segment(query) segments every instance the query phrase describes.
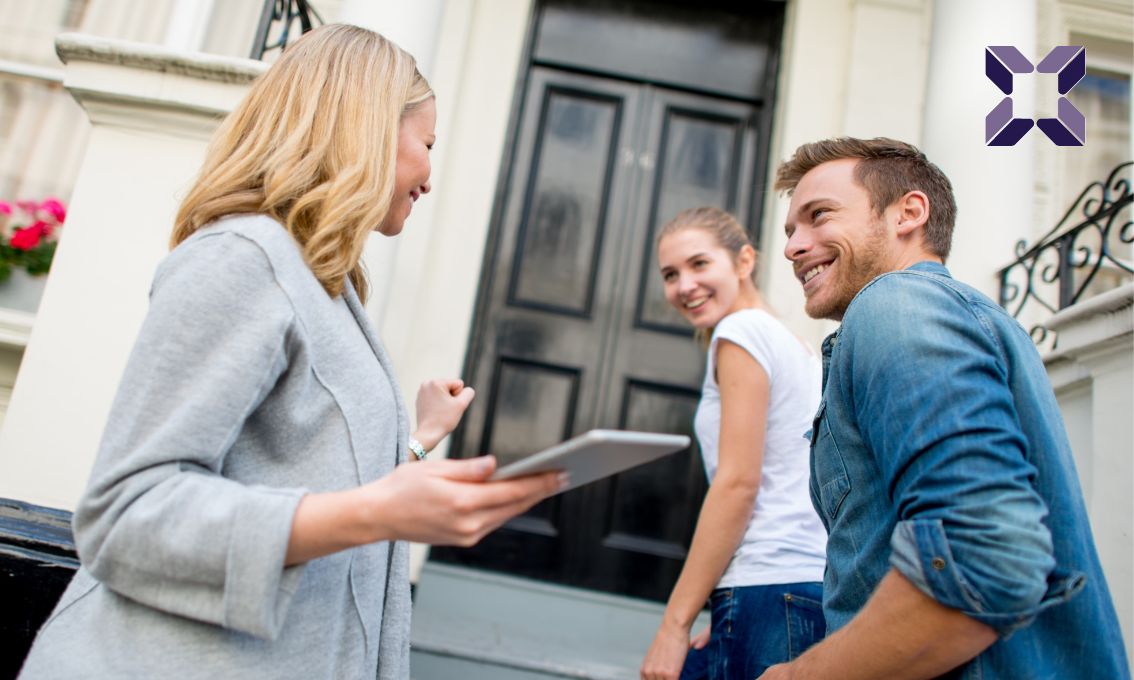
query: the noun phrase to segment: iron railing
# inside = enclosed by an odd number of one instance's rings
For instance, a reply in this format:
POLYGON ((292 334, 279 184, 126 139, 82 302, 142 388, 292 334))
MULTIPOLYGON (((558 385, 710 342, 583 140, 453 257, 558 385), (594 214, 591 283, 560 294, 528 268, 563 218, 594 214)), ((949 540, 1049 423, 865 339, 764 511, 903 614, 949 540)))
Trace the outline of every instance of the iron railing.
POLYGON ((263 59, 265 53, 278 49, 282 51, 286 46, 293 32, 293 27, 298 21, 300 34, 305 33, 324 23, 321 17, 307 0, 266 0, 263 7, 250 57, 255 60, 263 59))
MULTIPOLYGON (((1033 246, 1022 240, 1016 244, 1016 259, 1000 271, 999 303, 1016 318, 1031 322, 1045 311, 1050 314, 1074 304, 1094 292, 1090 284, 1103 284, 1100 277, 1114 280, 1111 286, 1134 277, 1131 246, 1134 241, 1134 227, 1130 207, 1134 200, 1130 175, 1134 161, 1128 161, 1115 167, 1105 180, 1090 183, 1080 194, 1059 223, 1033 246)), ((1034 342, 1041 347, 1054 348, 1056 339, 1039 320, 1029 330, 1034 342)))

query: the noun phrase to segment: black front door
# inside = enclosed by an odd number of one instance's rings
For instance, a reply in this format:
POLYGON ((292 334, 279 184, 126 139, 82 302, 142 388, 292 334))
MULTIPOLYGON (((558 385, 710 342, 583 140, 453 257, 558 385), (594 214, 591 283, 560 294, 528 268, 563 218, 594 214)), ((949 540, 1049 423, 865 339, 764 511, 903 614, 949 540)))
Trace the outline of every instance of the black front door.
MULTIPOLYGON (((513 172, 486 267, 467 373, 478 394, 454 442, 452 456, 467 457, 490 451, 504 464, 595 427, 691 434, 705 358, 685 323, 663 300, 654 249, 657 228, 681 209, 704 205, 726 208, 750 225, 755 210, 753 194, 768 103, 576 69, 536 62, 530 69, 517 130, 513 172)), ((468 550, 436 549, 432 558, 575 586, 663 600, 679 574, 706 485, 700 456, 693 449, 548 500, 468 550)))

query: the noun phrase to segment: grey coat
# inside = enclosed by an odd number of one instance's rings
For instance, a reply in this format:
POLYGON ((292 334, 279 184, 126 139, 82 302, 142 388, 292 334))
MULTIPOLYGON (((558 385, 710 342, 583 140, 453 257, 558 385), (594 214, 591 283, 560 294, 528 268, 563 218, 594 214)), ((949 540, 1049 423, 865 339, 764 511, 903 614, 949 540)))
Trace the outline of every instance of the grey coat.
POLYGON ((83 565, 37 638, 20 678, 128 677, 229 678, 408 678, 409 616, 408 552, 404 543, 381 543, 345 551, 290 568, 282 567, 294 512, 303 493, 351 488, 383 476, 406 457, 407 421, 389 363, 352 287, 337 299, 329 298, 306 265, 295 242, 275 221, 262 216, 228 217, 190 237, 166 258, 155 277, 149 310, 118 391, 89 484, 74 516, 75 539, 83 565))

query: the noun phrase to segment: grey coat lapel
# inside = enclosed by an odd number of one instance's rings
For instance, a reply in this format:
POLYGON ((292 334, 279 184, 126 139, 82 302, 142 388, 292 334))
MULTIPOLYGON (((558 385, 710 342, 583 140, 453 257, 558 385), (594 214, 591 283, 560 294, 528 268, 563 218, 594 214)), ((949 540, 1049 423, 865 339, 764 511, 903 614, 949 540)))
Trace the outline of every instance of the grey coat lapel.
POLYGON ((383 347, 375 329, 352 284, 348 278, 345 282, 343 296, 350 310, 384 371, 389 378, 397 408, 398 420, 397 460, 399 464, 407 460, 407 444, 409 433, 408 417, 401 395, 395 372, 391 362, 383 347))

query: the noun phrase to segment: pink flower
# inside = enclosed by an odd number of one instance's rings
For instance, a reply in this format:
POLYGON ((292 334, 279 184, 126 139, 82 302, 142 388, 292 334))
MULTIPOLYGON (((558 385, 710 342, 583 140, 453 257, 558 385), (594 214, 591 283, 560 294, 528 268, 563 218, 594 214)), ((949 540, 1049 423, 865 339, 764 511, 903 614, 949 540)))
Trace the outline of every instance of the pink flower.
POLYGON ((10 216, 13 211, 11 204, 5 201, 0 201, 0 214, 2 214, 10 216))
POLYGON ((18 250, 27 251, 34 249, 39 245, 45 235, 45 224, 42 222, 37 222, 29 227, 15 230, 11 238, 9 243, 11 247, 18 250))
POLYGON ((66 218, 66 208, 58 199, 52 198, 47 198, 39 205, 39 209, 45 211, 58 223, 63 223, 66 218))
POLYGON ((36 228, 40 230, 41 236, 45 240, 51 237, 55 229, 59 227, 59 224, 55 224, 42 220, 37 220, 28 228, 36 228))

